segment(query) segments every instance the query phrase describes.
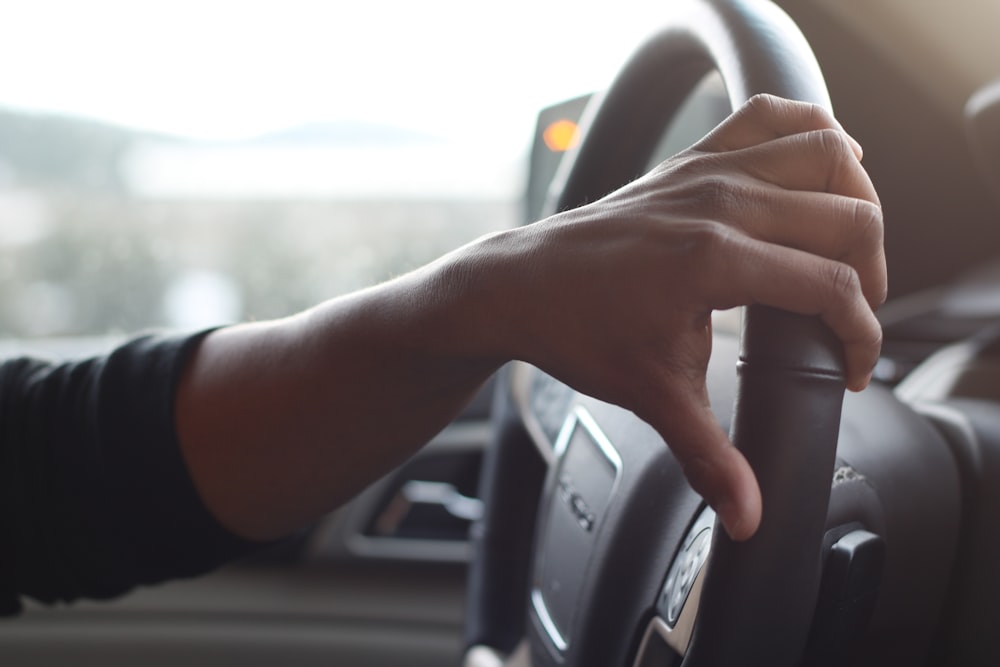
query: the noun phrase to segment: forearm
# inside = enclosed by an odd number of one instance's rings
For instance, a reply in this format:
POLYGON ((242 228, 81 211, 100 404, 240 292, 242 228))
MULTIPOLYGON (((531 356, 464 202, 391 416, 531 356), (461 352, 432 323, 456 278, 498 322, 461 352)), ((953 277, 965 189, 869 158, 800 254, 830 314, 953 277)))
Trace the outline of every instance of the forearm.
POLYGON ((178 391, 176 418, 182 450, 195 483, 207 506, 224 525, 245 538, 267 539, 284 535, 339 505, 406 458, 446 425, 505 358, 496 324, 503 319, 489 282, 501 279, 496 257, 483 247, 504 245, 489 242, 460 250, 427 267, 389 283, 324 304, 289 319, 217 330, 205 339, 191 359, 178 391))
POLYGON ((711 350, 711 311, 755 303, 820 317, 843 341, 849 388, 860 390, 868 383, 881 344, 881 330, 872 308, 884 300, 886 289, 881 210, 874 188, 860 164, 861 148, 821 109, 765 96, 755 98, 698 144, 606 197, 536 224, 480 240, 406 277, 277 323, 221 330, 204 341, 181 386, 177 417, 184 452, 199 492, 219 519, 240 535, 269 538, 286 532, 344 501, 411 453, 450 421, 480 383, 505 360, 518 359, 533 363, 579 391, 629 409, 656 428, 681 461, 690 483, 719 513, 731 535, 741 540, 753 534, 760 517, 760 498, 753 472, 722 431, 708 401, 705 374, 711 350))

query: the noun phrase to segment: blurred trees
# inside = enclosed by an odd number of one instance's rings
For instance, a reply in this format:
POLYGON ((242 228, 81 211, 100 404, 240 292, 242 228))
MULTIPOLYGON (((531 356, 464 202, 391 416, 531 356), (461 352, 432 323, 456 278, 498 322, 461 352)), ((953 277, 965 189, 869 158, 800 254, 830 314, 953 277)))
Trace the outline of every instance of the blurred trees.
POLYGON ((520 213, 516 201, 494 201, 190 200, 138 198, 129 192, 117 168, 138 135, 100 123, 0 111, 0 337, 100 335, 190 324, 190 318, 178 318, 171 299, 179 292, 201 304, 199 325, 222 324, 231 319, 264 319, 286 315, 326 299, 403 273, 486 232, 513 225, 520 213), (206 313, 204 308, 224 302, 236 308, 206 313), (214 289, 237 295, 233 298, 196 292, 214 289), (191 275, 212 276, 214 280, 186 281, 191 275))

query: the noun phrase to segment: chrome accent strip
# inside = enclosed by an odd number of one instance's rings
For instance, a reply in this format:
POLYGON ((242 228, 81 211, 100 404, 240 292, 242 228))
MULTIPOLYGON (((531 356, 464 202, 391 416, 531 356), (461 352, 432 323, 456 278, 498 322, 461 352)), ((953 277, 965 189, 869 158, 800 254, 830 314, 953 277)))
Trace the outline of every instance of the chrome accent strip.
POLYGON ((538 618, 552 643, 560 653, 565 652, 568 647, 568 644, 556 627, 554 622, 549 614, 540 590, 538 588, 534 588, 531 595, 532 605, 538 618))
MULTIPOLYGON (((614 469, 614 478, 609 499, 613 498, 618 485, 623 464, 620 456, 591 414, 582 405, 575 405, 566 418, 554 445, 554 460, 549 465, 558 468, 578 425, 583 428, 614 469)), ((556 626, 545 604, 544 597, 536 582, 532 587, 531 594, 532 606, 542 626, 552 643, 559 653, 564 653, 568 647, 568 643, 556 626)), ((554 500, 555 486, 547 490, 541 506, 548 507, 554 500)), ((545 556, 544 552, 536 556, 535 566, 537 569, 545 556)), ((545 527, 544 523, 539 526, 539 535, 544 534, 545 527)))
MULTIPOLYGON (((622 461, 617 451, 613 446, 610 441, 600 428, 593 417, 583 406, 578 405, 573 409, 573 414, 581 424, 585 427, 589 434, 605 456, 615 469, 615 482, 617 482, 618 476, 622 468, 622 461)), ((563 447, 567 446, 568 440, 564 443, 563 447)))

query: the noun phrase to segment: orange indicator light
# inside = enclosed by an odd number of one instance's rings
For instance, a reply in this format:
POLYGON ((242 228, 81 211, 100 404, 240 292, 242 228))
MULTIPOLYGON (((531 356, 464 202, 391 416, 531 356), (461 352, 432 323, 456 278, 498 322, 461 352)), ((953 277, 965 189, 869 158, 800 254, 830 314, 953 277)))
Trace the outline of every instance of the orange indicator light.
POLYGON ((553 152, 564 152, 576 146, 579 140, 577 123, 565 119, 561 119, 553 122, 546 127, 543 133, 543 140, 546 146, 553 152))

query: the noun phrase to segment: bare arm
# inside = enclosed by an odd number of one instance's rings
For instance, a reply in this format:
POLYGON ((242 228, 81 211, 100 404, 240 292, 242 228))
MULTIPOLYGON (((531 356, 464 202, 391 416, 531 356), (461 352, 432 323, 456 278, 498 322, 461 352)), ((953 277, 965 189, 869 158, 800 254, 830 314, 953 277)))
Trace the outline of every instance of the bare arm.
POLYGON ((760 496, 750 467, 731 445, 709 410, 703 377, 711 347, 710 311, 755 302, 822 317, 844 341, 851 389, 866 386, 882 340, 872 309, 885 298, 881 209, 860 161, 860 150, 821 109, 770 98, 757 98, 698 144, 632 184, 596 202, 530 226, 486 237, 400 279, 324 304, 286 320, 221 329, 206 338, 194 356, 179 389, 176 418, 183 452, 197 487, 212 513, 237 534, 257 539, 281 536, 340 504, 415 451, 453 418, 489 374, 510 358, 532 362, 580 390, 630 409, 658 429, 681 461, 693 486, 717 509, 728 531, 737 539, 752 536, 760 519, 760 496))

